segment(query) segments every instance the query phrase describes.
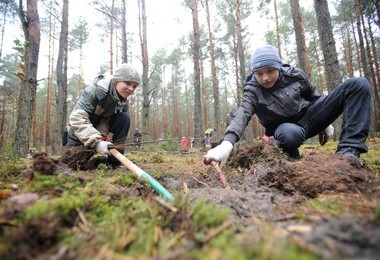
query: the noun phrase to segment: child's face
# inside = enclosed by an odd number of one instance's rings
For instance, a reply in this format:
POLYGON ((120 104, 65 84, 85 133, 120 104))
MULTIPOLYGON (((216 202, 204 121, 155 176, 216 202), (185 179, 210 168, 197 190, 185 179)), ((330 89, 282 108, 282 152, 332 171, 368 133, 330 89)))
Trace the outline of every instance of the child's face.
POLYGON ((275 84, 279 76, 279 70, 274 68, 261 68, 263 69, 256 70, 254 73, 255 76, 258 81, 263 87, 268 89, 273 87, 275 84))
POLYGON ((123 98, 125 99, 127 98, 134 93, 135 90, 138 86, 138 84, 134 82, 128 81, 121 81, 117 82, 115 87, 118 94, 119 95, 123 98))

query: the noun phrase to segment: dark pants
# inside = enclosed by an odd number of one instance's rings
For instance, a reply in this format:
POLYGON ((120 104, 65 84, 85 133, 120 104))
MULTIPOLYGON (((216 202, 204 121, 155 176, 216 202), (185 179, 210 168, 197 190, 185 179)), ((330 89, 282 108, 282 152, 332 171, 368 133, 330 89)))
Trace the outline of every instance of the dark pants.
POLYGON ((351 78, 345 81, 325 97, 319 99, 311 105, 306 113, 296 124, 288 123, 281 124, 276 130, 274 136, 278 146, 286 151, 291 151, 297 149, 305 140, 318 134, 324 130, 327 126, 331 124, 342 114, 342 126, 338 149, 344 147, 352 147, 356 149, 361 153, 368 152, 365 142, 368 136, 371 122, 371 91, 369 83, 365 78, 359 77, 357 78, 351 78))
MULTIPOLYGON (((113 133, 113 139, 111 142, 116 144, 119 142, 124 142, 129 131, 130 125, 130 117, 128 113, 126 112, 117 112, 112 118, 110 122, 110 125, 109 132, 113 133)), ((118 165, 122 164, 114 157, 115 156, 109 155, 107 159, 107 163, 113 165, 118 165)), ((120 148, 116 149, 121 153, 123 154, 124 153, 124 149, 118 149, 120 148)))
MULTIPOLYGON (((125 141, 125 139, 129 131, 130 125, 130 117, 128 113, 126 112, 118 112, 112 117, 109 123, 110 129, 109 127, 109 132, 113 134, 111 142, 115 144, 119 142, 125 141)), ((73 134, 73 130, 71 128, 69 134, 68 142, 65 147, 77 146, 82 145, 84 144, 73 134)), ((111 164, 119 164, 119 161, 113 156, 108 156, 107 162, 111 164)), ((124 153, 124 149, 119 149, 118 148, 119 152, 124 153)))

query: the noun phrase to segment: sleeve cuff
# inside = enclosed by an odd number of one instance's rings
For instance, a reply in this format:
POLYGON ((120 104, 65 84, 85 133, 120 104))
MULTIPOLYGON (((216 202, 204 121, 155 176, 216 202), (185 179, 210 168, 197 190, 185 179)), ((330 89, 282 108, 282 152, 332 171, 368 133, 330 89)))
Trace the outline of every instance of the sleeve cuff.
POLYGON ((232 143, 233 146, 238 140, 237 136, 236 135, 232 133, 227 133, 229 134, 226 134, 223 140, 226 141, 228 141, 232 143))

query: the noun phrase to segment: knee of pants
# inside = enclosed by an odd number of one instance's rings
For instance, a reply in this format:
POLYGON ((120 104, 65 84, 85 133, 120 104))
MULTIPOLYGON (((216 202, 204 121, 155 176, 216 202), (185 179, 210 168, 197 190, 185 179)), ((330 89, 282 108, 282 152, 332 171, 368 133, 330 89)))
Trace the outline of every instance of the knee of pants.
POLYGON ((113 125, 117 127, 125 127, 129 128, 130 124, 130 118, 129 113, 125 112, 118 112, 111 121, 111 125, 113 125))
POLYGON ((116 115, 118 119, 118 120, 122 120, 124 122, 129 122, 130 120, 130 118, 129 113, 125 112, 120 112, 116 114, 116 115))
POLYGON ((347 79, 344 83, 345 83, 350 87, 355 90, 358 90, 360 93, 371 94, 371 88, 369 83, 367 79, 363 77, 355 77, 347 79))
POLYGON ((286 123, 282 124, 276 129, 274 137, 279 148, 281 148, 287 150, 293 150, 299 148, 305 139, 305 130, 301 127, 297 125, 289 123, 286 123))
POLYGON ((125 137, 127 134, 129 130, 130 126, 130 118, 128 113, 126 112, 118 112, 111 121, 109 130, 112 134, 113 133, 115 141, 125 137))

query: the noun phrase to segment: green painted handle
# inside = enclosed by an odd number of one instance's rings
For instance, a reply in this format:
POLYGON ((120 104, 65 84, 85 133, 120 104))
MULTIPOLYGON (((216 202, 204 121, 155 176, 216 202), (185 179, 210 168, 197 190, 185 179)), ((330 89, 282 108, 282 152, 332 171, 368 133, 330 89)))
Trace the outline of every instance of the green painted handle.
POLYGON ((155 179, 147 173, 145 172, 143 172, 140 177, 141 178, 147 180, 152 188, 163 197, 166 201, 171 202, 173 201, 173 197, 169 191, 164 187, 155 179))

